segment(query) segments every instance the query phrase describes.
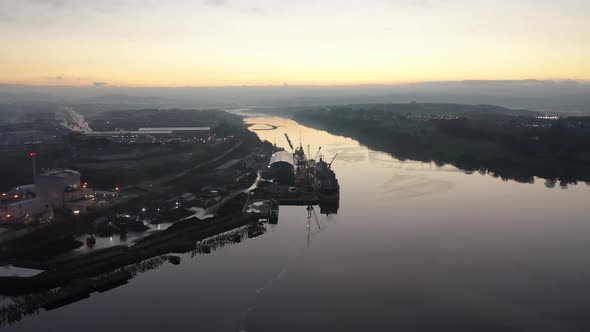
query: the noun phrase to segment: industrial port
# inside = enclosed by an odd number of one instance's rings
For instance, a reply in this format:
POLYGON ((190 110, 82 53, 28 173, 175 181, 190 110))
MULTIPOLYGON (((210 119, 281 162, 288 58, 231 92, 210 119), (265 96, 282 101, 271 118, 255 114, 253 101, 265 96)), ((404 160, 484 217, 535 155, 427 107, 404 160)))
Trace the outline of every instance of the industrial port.
POLYGON ((251 190, 243 212, 253 213, 271 221, 278 219, 279 205, 288 205, 307 206, 320 205, 330 213, 336 213, 338 208, 340 188, 336 176, 331 167, 337 156, 335 155, 329 163, 325 162, 321 153, 321 146, 313 159, 307 156, 312 154, 308 147, 308 154, 306 154, 301 141, 298 147, 294 147, 289 136, 284 134, 292 153, 274 146, 275 151, 271 157, 268 169, 261 172, 261 179, 255 189, 251 190))
POLYGON ((174 253, 209 254, 216 246, 239 242, 265 234, 266 226, 278 224, 280 205, 306 206, 309 220, 314 206, 319 205, 324 214, 337 214, 339 198, 339 185, 331 166, 337 156, 326 162, 319 149, 312 158, 308 147, 306 153, 302 143, 295 147, 285 133, 291 152, 262 141, 239 126, 217 135, 211 134, 213 125, 196 127, 143 127, 135 130, 93 131, 82 134, 82 142, 72 156, 72 165, 80 164, 80 155, 89 142, 111 142, 99 149, 101 157, 83 158, 85 163, 94 163, 88 174, 69 168, 46 169, 38 167, 38 159, 45 156, 44 143, 25 144, 31 183, 17 186, 2 193, 1 204, 0 262, 9 268, 8 273, 0 277, 0 295, 12 297, 19 300, 0 309, 0 321, 5 324, 20 320, 23 316, 41 310, 51 310, 128 283, 142 265, 177 264, 181 261, 174 253), (106 187, 96 180, 97 189, 89 183, 93 170, 120 160, 131 164, 149 159, 145 152, 131 156, 119 153, 132 147, 136 150, 147 145, 143 150, 168 149, 171 144, 181 152, 208 144, 216 154, 173 174, 163 174, 125 186, 106 187))

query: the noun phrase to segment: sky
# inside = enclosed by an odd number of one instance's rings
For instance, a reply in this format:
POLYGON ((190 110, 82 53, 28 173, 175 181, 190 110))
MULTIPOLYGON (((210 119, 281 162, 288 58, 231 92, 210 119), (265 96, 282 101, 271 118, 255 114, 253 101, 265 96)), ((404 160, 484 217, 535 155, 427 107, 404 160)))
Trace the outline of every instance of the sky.
POLYGON ((413 82, 461 80, 565 79, 589 80, 590 74, 590 0, 324 0, 50 0, 0 0, 0 83, 34 85, 159 86, 324 85, 386 84, 413 82))

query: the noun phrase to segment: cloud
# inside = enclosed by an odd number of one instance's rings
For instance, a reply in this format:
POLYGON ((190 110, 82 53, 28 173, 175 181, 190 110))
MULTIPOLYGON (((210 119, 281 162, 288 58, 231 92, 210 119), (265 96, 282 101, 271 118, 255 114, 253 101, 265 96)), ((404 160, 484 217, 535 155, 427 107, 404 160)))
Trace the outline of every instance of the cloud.
MULTIPOLYGON (((78 15, 84 14, 87 15, 94 15, 98 13, 115 13, 127 9, 150 8, 156 6, 162 6, 163 4, 155 0, 109 0, 91 1, 69 0, 21 0, 20 3, 8 6, 5 8, 11 12, 23 15, 37 14, 49 11, 53 14, 69 14, 74 13, 78 15)), ((3 6, 2 0, 0 0, 0 12, 3 6)))
POLYGON ((433 7, 439 8, 450 4, 448 0, 392 0, 388 2, 395 6, 406 8, 435 8, 433 7))
POLYGON ((93 85, 95 87, 102 87, 107 85, 107 82, 94 82, 93 85))
POLYGON ((35 4, 37 4, 55 7, 63 7, 67 5, 69 1, 65 0, 29 0, 29 2, 31 2, 35 4))
POLYGON ((72 83, 75 84, 79 84, 80 82, 89 81, 89 79, 80 77, 72 77, 60 75, 55 75, 57 76, 51 76, 45 77, 47 76, 40 77, 38 78, 44 81, 48 82, 52 84, 56 82, 59 82, 59 84, 68 84, 72 83))
POLYGON ((240 9, 241 12, 248 14, 265 15, 266 13, 267 12, 263 9, 259 7, 245 7, 240 9))
POLYGON ((228 4, 228 0, 205 0, 204 3, 205 5, 212 6, 224 6, 228 4))

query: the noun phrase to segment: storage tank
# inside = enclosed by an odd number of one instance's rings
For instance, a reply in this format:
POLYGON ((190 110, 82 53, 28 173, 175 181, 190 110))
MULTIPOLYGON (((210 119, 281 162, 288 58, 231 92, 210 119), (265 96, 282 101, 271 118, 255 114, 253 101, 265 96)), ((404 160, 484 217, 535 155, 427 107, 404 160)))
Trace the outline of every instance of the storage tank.
POLYGON ((295 180, 294 171, 294 158, 292 154, 288 152, 284 151, 278 151, 272 155, 269 165, 273 177, 279 184, 284 185, 293 185, 295 180))
POLYGON ((36 176, 35 180, 37 195, 49 205, 50 207, 59 208, 63 207, 64 203, 71 200, 77 199, 82 197, 82 190, 80 173, 76 171, 65 169, 57 169, 55 170, 50 170, 36 176))

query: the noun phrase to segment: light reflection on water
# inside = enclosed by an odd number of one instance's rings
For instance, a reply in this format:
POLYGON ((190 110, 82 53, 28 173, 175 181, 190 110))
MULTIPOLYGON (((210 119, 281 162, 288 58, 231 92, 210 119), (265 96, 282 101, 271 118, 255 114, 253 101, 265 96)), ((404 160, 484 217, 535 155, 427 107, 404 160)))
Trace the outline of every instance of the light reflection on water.
POLYGON ((590 187, 585 185, 570 186, 567 190, 546 188, 541 179, 529 185, 476 174, 467 175, 453 167, 397 160, 384 153, 369 150, 352 140, 301 126, 287 119, 258 117, 246 119, 248 123, 275 124, 279 129, 255 131, 262 138, 286 147, 285 132, 297 146, 301 132, 303 146, 314 156, 319 146, 327 159, 339 153, 333 166, 341 184, 340 210, 336 216, 318 215, 321 233, 314 220, 309 224, 313 235, 307 240, 307 213, 304 207, 281 207, 279 223, 260 236, 193 259, 184 254, 178 267, 168 264, 140 276, 127 285, 60 309, 28 318, 12 329, 44 331, 50 326, 57 331, 83 327, 87 331, 122 330, 283 331, 356 331, 369 330, 392 331, 590 331, 590 323, 586 318, 590 296, 586 286, 590 279, 590 224, 587 217, 590 187))

